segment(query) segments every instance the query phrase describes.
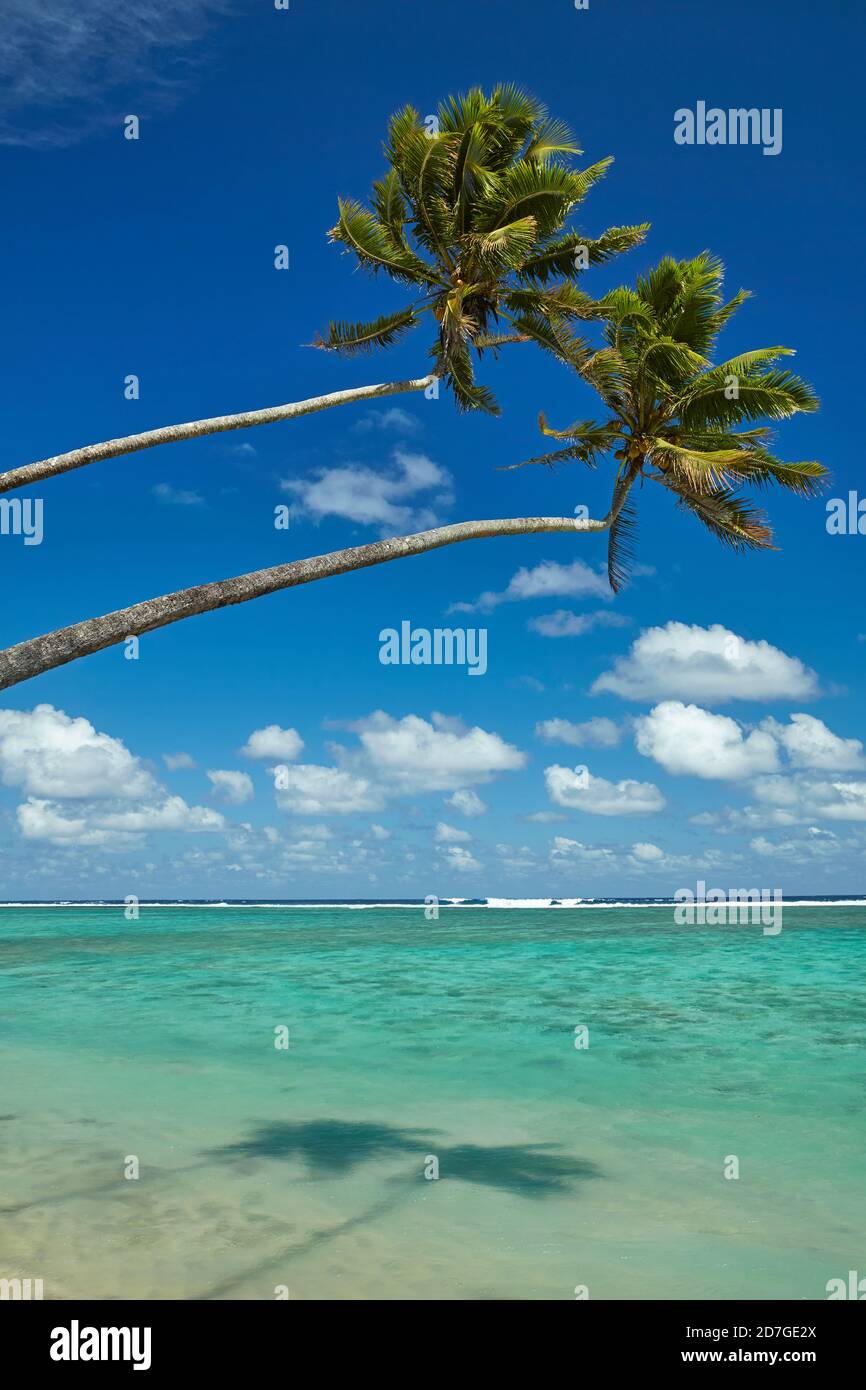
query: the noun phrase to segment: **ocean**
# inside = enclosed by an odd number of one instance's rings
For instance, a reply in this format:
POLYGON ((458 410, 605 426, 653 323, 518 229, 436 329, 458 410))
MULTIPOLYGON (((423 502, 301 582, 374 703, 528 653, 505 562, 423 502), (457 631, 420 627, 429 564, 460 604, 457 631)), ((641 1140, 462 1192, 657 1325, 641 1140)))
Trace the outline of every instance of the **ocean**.
POLYGON ((866 902, 786 904, 778 936, 754 926, 676 926, 671 906, 656 902, 511 905, 444 905, 435 919, 418 906, 245 904, 142 905, 138 920, 126 920, 123 905, 16 906, 0 908, 0 1148, 0 1278, 42 1278, 45 1298, 144 1299, 823 1299, 828 1280, 866 1269, 866 1185, 863 1181, 866 1007, 866 902))

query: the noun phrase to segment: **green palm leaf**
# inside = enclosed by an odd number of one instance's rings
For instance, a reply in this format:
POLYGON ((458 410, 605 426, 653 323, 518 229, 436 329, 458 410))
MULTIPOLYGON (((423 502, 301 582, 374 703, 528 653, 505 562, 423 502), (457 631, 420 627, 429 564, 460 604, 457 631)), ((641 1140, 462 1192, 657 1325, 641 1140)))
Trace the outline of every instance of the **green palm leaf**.
POLYGON ((413 307, 364 323, 353 323, 331 322, 326 334, 315 341, 314 346, 342 352, 347 354, 368 352, 376 348, 390 346, 418 323, 418 317, 413 307))
MULTIPOLYGON (((570 166, 579 149, 567 125, 548 114, 542 104, 513 85, 502 84, 487 94, 478 87, 440 103, 435 128, 410 104, 393 114, 384 147, 389 169, 374 185, 369 208, 349 198, 339 201, 339 220, 328 236, 351 252, 366 271, 382 273, 423 296, 439 327, 433 351, 439 370, 461 408, 491 409, 494 398, 474 381, 471 351, 495 350, 514 341, 535 343, 577 368, 587 355, 585 345, 570 334, 569 323, 599 316, 591 299, 573 286, 581 267, 575 263, 575 246, 585 245, 590 264, 599 264, 642 241, 646 226, 612 228, 594 239, 582 239, 566 225, 573 211, 608 168, 609 158, 578 171, 570 166), (513 320, 514 332, 498 332, 500 314, 513 320)), ((367 324, 333 323, 321 342, 346 352, 390 344, 421 317, 417 303, 411 314, 388 314, 367 324)))
MULTIPOLYGON (((587 305, 575 300, 571 316, 602 317, 605 346, 586 353, 574 362, 580 380, 595 390, 613 417, 604 423, 581 419, 563 431, 550 428, 542 414, 538 419, 542 433, 563 442, 563 448, 527 461, 549 466, 573 460, 596 466, 605 454, 612 454, 616 468, 609 533, 608 569, 611 588, 619 588, 627 571, 634 524, 634 497, 626 493, 638 476, 659 483, 723 543, 736 549, 774 549, 767 519, 738 488, 778 486, 807 498, 820 494, 828 472, 818 461, 785 462, 769 451, 770 422, 818 408, 813 388, 779 363, 791 350, 777 346, 744 352, 714 365, 711 356, 718 334, 748 296, 745 290, 724 301, 721 262, 707 251, 687 262, 667 257, 637 279, 634 287, 620 286, 587 305)), ((523 270, 530 283, 508 306, 525 307, 514 321, 541 336, 541 320, 547 320, 553 334, 569 312, 556 309, 570 303, 561 286, 548 296, 543 284, 547 269, 574 249, 571 240, 561 236, 548 240, 523 270)))

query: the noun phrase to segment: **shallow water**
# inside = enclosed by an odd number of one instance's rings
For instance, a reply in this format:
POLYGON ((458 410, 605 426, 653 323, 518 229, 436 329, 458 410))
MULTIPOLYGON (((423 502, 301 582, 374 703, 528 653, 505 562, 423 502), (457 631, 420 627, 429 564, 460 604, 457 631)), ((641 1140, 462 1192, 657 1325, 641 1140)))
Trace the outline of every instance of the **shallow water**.
POLYGON ((271 1298, 284 1286, 292 1299, 572 1299, 579 1284, 594 1298, 824 1298, 826 1281, 863 1266, 866 1193, 862 1175, 866 1070, 866 909, 826 906, 785 909, 781 935, 765 937, 758 927, 678 927, 664 908, 549 910, 446 909, 432 922, 419 909, 143 908, 138 922, 125 921, 122 908, 17 908, 0 910, 0 1277, 43 1278, 46 1298, 271 1298), (576 1049, 574 1029, 589 1028, 589 1048, 576 1049), (723 1175, 729 1155, 739 1160, 739 1179, 723 1175), (287 1050, 274 1046, 281 1027, 290 1030, 287 1050))

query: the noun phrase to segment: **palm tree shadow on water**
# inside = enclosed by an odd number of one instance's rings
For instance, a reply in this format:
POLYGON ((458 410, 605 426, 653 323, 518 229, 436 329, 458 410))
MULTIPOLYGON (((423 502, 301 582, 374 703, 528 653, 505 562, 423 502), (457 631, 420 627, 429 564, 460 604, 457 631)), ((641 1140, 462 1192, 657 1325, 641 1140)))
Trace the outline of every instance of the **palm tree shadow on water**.
POLYGON ((571 1193, 576 1183, 603 1176, 595 1164, 561 1151, 554 1144, 442 1145, 432 1132, 366 1121, 323 1119, 292 1122, 275 1121, 261 1126, 237 1142, 206 1152, 209 1158, 232 1164, 248 1160, 303 1161, 312 1181, 345 1177, 368 1162, 412 1155, 418 1166, 413 1174, 392 1175, 387 1179, 388 1195, 365 1210, 332 1227, 311 1232, 309 1236, 259 1264, 207 1290, 199 1298, 214 1299, 230 1294, 241 1284, 286 1261, 308 1253, 349 1232, 385 1216, 407 1199, 422 1173, 427 1154, 437 1157, 440 1178, 481 1185, 526 1198, 538 1199, 571 1193))

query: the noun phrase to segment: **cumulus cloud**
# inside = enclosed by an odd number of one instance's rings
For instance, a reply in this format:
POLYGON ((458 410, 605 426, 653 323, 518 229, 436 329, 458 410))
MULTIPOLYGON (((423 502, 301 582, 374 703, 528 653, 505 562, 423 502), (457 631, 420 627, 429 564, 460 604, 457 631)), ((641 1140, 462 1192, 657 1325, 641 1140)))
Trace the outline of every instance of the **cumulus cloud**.
POLYGON ((391 798, 433 792, 468 793, 449 802, 464 815, 479 815, 487 808, 475 794, 468 794, 473 784, 488 782, 500 773, 523 768, 527 756, 496 734, 477 727, 467 727, 460 720, 433 713, 429 721, 413 714, 396 719, 380 710, 346 727, 358 737, 357 747, 331 746, 336 765, 305 765, 281 768, 275 780, 280 808, 305 814, 335 814, 382 809, 391 798))
POLYGON ((707 779, 735 780, 776 771, 778 764, 777 744, 770 733, 758 729, 746 735, 738 722, 730 717, 712 713, 695 705, 685 705, 678 701, 666 701, 653 708, 649 714, 635 721, 635 742, 639 753, 651 758, 672 774, 688 774, 707 779))
POLYGON ((547 742, 567 744, 573 746, 612 747, 617 745, 620 739, 620 730, 615 722, 605 717, 597 717, 582 723, 572 723, 563 719, 551 719, 537 723, 535 727, 536 736, 547 742))
POLYGON ((78 803, 74 810, 48 799, 30 798, 17 808, 17 819, 22 834, 26 839, 43 840, 58 845, 98 846, 117 849, 134 848, 143 833, 150 831, 208 832, 223 830, 226 825, 221 814, 204 807, 191 807, 179 796, 166 796, 160 803, 133 808, 111 804, 78 803))
POLYGON ((444 852, 446 867, 461 872, 474 872, 481 869, 481 865, 471 852, 461 846, 451 845, 444 852))
POLYGON ((349 814, 359 812, 380 810, 385 802, 381 793, 368 779, 334 767, 310 764, 299 764, 286 769, 284 776, 285 786, 281 787, 277 795, 277 803, 280 809, 299 815, 349 814))
POLYGON ((776 823, 781 824, 826 819, 837 821, 866 821, 866 782, 843 779, 816 778, 807 774, 796 774, 790 777, 781 776, 756 779, 754 790, 758 800, 782 813, 776 817, 776 823))
POLYGON ((576 862, 585 865, 615 865, 617 858, 616 852, 609 847, 597 846, 589 846, 579 841, 563 836, 555 836, 551 844, 550 857, 553 863, 568 861, 576 862))
POLYGON ((604 610, 591 613, 578 614, 562 608, 552 613, 530 619, 527 625, 529 629, 543 636, 551 638, 559 638, 583 635, 597 627, 623 627, 631 621, 626 617, 615 612, 604 610))
POLYGON ((482 783, 501 772, 518 770, 525 766, 526 755, 496 734, 477 727, 467 728, 459 721, 434 713, 429 722, 413 714, 398 720, 379 710, 356 726, 366 758, 383 781, 411 791, 455 790, 473 783, 482 783))
POLYGON ((84 718, 72 718, 49 704, 40 704, 31 711, 0 710, 0 777, 5 785, 18 787, 30 795, 55 799, 112 797, 131 799, 153 796, 158 787, 154 777, 120 740, 98 731, 84 718))
POLYGON ((241 754, 252 759, 272 759, 282 762, 294 761, 304 748, 304 741, 294 728, 282 728, 276 724, 272 724, 251 733, 246 743, 240 750, 241 754))
POLYGON ((485 802, 472 789, 459 789, 450 796, 444 799, 446 804, 452 807, 467 818, 473 818, 485 814, 488 808, 485 802))
POLYGON ((626 779, 613 783, 603 778, 592 776, 584 769, 573 769, 555 765, 545 769, 545 780, 550 798, 556 804, 591 814, 607 816, 653 814, 665 806, 665 798, 653 783, 642 783, 632 779, 626 779))
POLYGON ((187 752, 179 752, 175 754, 163 754, 163 760, 166 766, 170 771, 174 771, 182 769, 194 769, 197 765, 193 758, 187 752))
POLYGON ((639 842, 632 845, 631 850, 631 856, 640 863, 651 864, 655 864, 664 859, 664 852, 659 847, 652 843, 643 842, 639 842))
POLYGON ((209 770, 206 774, 214 789, 214 795, 220 799, 230 804, 242 804, 253 799, 254 791, 251 777, 246 772, 229 770, 209 770))
POLYGON ((435 827, 434 842, 442 844, 464 843, 470 841, 472 837, 468 831, 450 825, 440 820, 435 827))
POLYGON ((600 571, 594 570, 579 559, 567 565, 551 561, 545 561, 530 569, 523 567, 516 572, 505 590, 500 592, 486 591, 473 603, 453 603, 449 611, 489 611, 505 602, 561 596, 577 597, 592 596, 609 600, 612 596, 607 579, 600 571))
POLYGON ((589 872, 596 870, 615 871, 619 876, 623 873, 651 874, 661 868, 669 870, 680 869, 687 861, 677 856, 670 856, 654 843, 638 842, 630 846, 588 845, 565 836, 556 836, 551 843, 549 856, 552 868, 575 864, 589 872))
POLYGON ((190 832, 219 830, 224 827, 223 816, 209 808, 189 806, 180 796, 169 796, 149 770, 117 739, 96 730, 86 718, 74 718, 46 703, 27 711, 0 710, 0 781, 24 792, 27 798, 17 809, 17 822, 24 838, 57 844, 122 848, 138 844, 143 834, 154 829, 190 832))
POLYGON ((797 658, 789 656, 764 640, 750 641, 717 624, 707 628, 670 621, 666 626, 645 629, 635 641, 627 655, 616 660, 612 669, 598 677, 592 687, 592 694, 607 692, 632 700, 696 699, 709 704, 740 700, 812 699, 819 693, 817 676, 797 658))
POLYGON ((451 475, 424 454, 408 452, 398 448, 392 454, 394 467, 389 471, 352 464, 318 470, 308 479, 284 479, 281 488, 294 496, 300 509, 316 521, 329 517, 337 517, 360 524, 376 526, 386 535, 436 526, 440 511, 452 505, 451 475), (427 505, 420 506, 414 501, 418 493, 431 493, 435 494, 427 505))
POLYGON ((794 767, 832 771, 856 770, 866 767, 863 755, 863 745, 859 740, 842 738, 833 733, 822 720, 805 713, 793 713, 789 725, 783 725, 771 718, 764 720, 760 727, 781 744, 794 767))

